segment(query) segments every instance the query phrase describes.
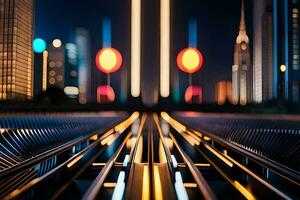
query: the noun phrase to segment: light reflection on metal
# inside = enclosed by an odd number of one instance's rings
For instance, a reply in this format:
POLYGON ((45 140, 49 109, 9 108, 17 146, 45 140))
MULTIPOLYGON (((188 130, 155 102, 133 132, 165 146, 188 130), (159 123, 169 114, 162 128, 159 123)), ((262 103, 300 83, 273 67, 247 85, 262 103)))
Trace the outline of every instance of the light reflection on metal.
POLYGON ((146 164, 144 167, 143 174, 143 180, 142 195, 142 200, 149 200, 150 198, 150 189, 149 191, 150 185, 149 172, 149 168, 146 164))
POLYGON ((141 0, 131 0, 131 96, 136 97, 140 96, 141 74, 141 17, 142 19, 141 12, 141 0))
POLYGON ((160 5, 160 58, 160 95, 163 97, 168 97, 170 93, 170 29, 171 23, 170 25, 171 17, 171 0, 161 0, 160 5))

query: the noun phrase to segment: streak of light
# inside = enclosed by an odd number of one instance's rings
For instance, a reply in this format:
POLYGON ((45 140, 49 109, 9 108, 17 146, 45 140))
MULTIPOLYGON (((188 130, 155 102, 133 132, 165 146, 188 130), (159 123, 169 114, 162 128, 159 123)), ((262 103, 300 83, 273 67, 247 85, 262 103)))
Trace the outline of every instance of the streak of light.
POLYGON ((116 185, 116 183, 112 182, 105 182, 103 186, 107 188, 114 188, 116 185))
POLYGON ((180 172, 175 172, 175 180, 176 180, 175 184, 175 188, 178 200, 189 200, 188 195, 183 183, 182 177, 180 172))
POLYGON ((79 161, 83 156, 84 155, 80 155, 78 156, 73 160, 69 163, 67 165, 68 168, 72 167, 75 163, 79 161))
POLYGON ((208 163, 195 163, 195 166, 200 167, 209 167, 212 166, 208 163))
POLYGON ((127 167, 128 163, 130 160, 130 156, 127 154, 124 159, 123 163, 123 167, 127 167))
POLYGON ((204 145, 205 147, 220 159, 226 164, 231 167, 233 167, 233 163, 226 158, 211 147, 209 145, 205 144, 204 145))
POLYGON ((172 163, 173 163, 173 167, 176 168, 178 167, 178 163, 174 155, 171 155, 172 163))
POLYGON ((144 167, 143 174, 143 180, 142 195, 142 200, 149 200, 150 198, 150 193, 149 189, 150 187, 149 172, 149 168, 146 164, 144 167))
POLYGON ((94 135, 90 137, 89 140, 93 140, 94 141, 98 139, 98 135, 94 135))
POLYGON ((184 187, 187 188, 196 188, 199 186, 195 183, 184 183, 184 187))
POLYGON ((101 167, 105 166, 107 164, 105 163, 92 163, 92 166, 101 167))
POLYGON ((123 195, 125 190, 125 181, 124 183, 125 177, 125 172, 123 171, 122 170, 119 174, 116 186, 115 187, 112 197, 112 200, 121 200, 123 199, 123 195))
POLYGON ((155 164, 153 169, 154 177, 154 186, 155 192, 154 196, 156 200, 161 200, 163 199, 162 188, 161 183, 160 176, 158 168, 157 164, 156 166, 155 164))
POLYGON ((164 149, 163 144, 161 140, 159 140, 159 159, 160 163, 167 163, 167 159, 165 150, 164 149))
POLYGON ((141 163, 142 159, 143 147, 143 136, 140 136, 140 139, 138 141, 136 152, 134 159, 134 162, 137 163, 141 163))
POLYGON ((136 97, 140 96, 141 68, 141 18, 142 20, 141 11, 141 0, 131 0, 131 96, 136 97))
POLYGON ((233 182, 234 188, 235 186, 237 190, 238 189, 245 198, 249 200, 255 200, 256 198, 243 186, 237 181, 235 181, 233 182))
POLYGON ((161 38, 160 47, 160 95, 163 97, 168 97, 170 93, 170 29, 171 7, 170 9, 171 0, 160 0, 160 40, 161 38))

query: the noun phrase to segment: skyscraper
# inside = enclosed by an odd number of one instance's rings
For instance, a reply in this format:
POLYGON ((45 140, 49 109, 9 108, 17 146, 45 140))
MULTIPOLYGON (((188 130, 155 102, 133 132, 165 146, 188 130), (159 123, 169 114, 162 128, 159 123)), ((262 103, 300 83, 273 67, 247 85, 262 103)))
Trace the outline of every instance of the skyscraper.
POLYGON ((33 0, 0 0, 0 72, 0 100, 13 99, 31 99, 33 94, 33 67, 32 60, 33 54, 32 50, 33 30, 33 11, 34 9, 33 0))
POLYGON ((299 10, 300 4, 299 0, 273 0, 273 28, 274 32, 273 37, 274 52, 273 61, 273 65, 274 77, 273 75, 274 88, 273 95, 276 99, 285 101, 296 102, 298 103, 300 100, 300 77, 299 56, 300 52, 299 47, 300 26, 299 21, 299 10), (284 68, 286 70, 280 70, 284 68))
POLYGON ((79 101, 81 104, 85 104, 91 100, 91 77, 90 79, 91 73, 91 59, 90 40, 90 36, 89 32, 85 29, 81 28, 77 28, 75 31, 75 42, 77 46, 78 50, 78 71, 79 91, 79 101))
POLYGON ((236 104, 240 103, 240 104, 244 105, 252 101, 252 68, 250 58, 250 53, 249 38, 246 31, 246 27, 244 9, 244 1, 242 1, 241 12, 241 17, 238 37, 237 37, 235 46, 234 57, 234 64, 232 67, 232 76, 233 98, 233 103, 236 104))
POLYGON ((48 76, 47 74, 48 80, 48 87, 56 87, 62 89, 64 89, 65 83, 65 53, 64 46, 59 39, 55 39, 52 44, 49 44, 48 49, 48 76))
POLYGON ((274 76, 274 69, 273 58, 274 54, 273 49, 273 13, 272 0, 255 0, 253 6, 254 12, 253 13, 254 39, 253 43, 254 53, 253 57, 254 61, 253 66, 253 100, 257 103, 261 103, 273 99, 274 87, 274 82, 273 84, 274 76))

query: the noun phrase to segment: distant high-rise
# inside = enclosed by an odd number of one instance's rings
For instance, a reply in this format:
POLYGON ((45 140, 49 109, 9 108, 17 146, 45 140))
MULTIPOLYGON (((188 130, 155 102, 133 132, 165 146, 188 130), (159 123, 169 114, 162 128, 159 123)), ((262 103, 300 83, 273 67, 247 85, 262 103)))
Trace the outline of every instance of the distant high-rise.
POLYGON ((274 76, 274 69, 273 58, 274 54, 273 49, 273 13, 272 0, 255 0, 253 8, 256 12, 253 12, 254 38, 253 45, 254 51, 253 60, 254 58, 253 69, 253 100, 257 103, 261 103, 273 99, 274 87, 274 82, 273 84, 274 76))
POLYGON ((48 49, 48 72, 47 76, 48 82, 48 87, 58 87, 56 88, 64 89, 65 83, 65 51, 64 46, 59 39, 55 39, 52 44, 49 44, 48 49))
POLYGON ((75 32, 75 42, 78 48, 78 71, 79 91, 79 103, 84 104, 91 101, 91 59, 90 40, 90 36, 89 32, 85 29, 81 28, 77 28, 75 32))
POLYGON ((32 60, 33 54, 32 50, 33 30, 33 15, 34 5, 33 0, 0 0, 0 66, 0 100, 13 99, 31 99, 33 95, 33 65, 32 60))
POLYGON ((273 37, 274 43, 274 55, 273 60, 274 68, 273 66, 274 74, 274 88, 273 94, 274 98, 280 100, 298 102, 300 101, 300 47, 299 49, 300 43, 299 35, 300 33, 300 19, 299 15, 300 1, 298 0, 273 0, 273 27, 274 33, 273 37))
POLYGON ((236 104, 240 103, 240 104, 244 105, 252 101, 252 70, 250 57, 250 53, 249 38, 246 31, 246 27, 244 9, 244 1, 242 1, 241 16, 239 31, 238 37, 237 37, 235 46, 234 57, 234 64, 232 67, 232 76, 233 98, 233 103, 236 104))

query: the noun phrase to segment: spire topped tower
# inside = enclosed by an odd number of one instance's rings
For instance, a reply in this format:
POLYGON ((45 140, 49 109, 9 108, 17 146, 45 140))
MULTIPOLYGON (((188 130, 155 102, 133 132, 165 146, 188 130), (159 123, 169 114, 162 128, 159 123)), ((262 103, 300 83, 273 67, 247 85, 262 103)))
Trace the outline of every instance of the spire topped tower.
POLYGON ((241 11, 241 15, 238 35, 236 39, 235 49, 234 54, 234 64, 232 68, 233 103, 238 104, 244 105, 252 101, 252 68, 250 60, 250 55, 249 38, 246 31, 245 12, 244 0, 242 0, 241 11))

